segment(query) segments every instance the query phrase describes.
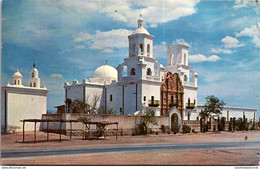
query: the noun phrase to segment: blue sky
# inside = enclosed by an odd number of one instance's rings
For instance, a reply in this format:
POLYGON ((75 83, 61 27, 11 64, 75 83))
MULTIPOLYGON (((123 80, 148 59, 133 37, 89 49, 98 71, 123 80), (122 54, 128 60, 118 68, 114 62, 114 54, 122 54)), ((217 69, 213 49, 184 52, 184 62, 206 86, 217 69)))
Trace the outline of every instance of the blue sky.
POLYGON ((37 0, 4 0, 2 4, 2 86, 12 81, 11 76, 18 68, 24 77, 22 83, 26 86, 34 60, 40 73, 41 83, 46 85, 50 90, 48 97, 48 110, 53 110, 53 107, 64 103, 64 91, 63 84, 65 80, 71 82, 76 78, 81 82, 83 78, 90 78, 97 67, 105 64, 105 60, 114 67, 123 62, 124 58, 128 57, 128 41, 127 37, 137 26, 136 21, 141 13, 146 23, 145 27, 154 37, 154 57, 159 59, 160 64, 166 65, 165 46, 179 43, 190 44, 189 63, 199 75, 198 103, 203 104, 207 95, 213 94, 222 99, 230 106, 243 107, 255 107, 260 109, 260 35, 255 24, 260 21, 260 15, 254 0, 219 1, 207 0, 174 0, 145 0, 141 2, 128 0, 101 0, 97 1, 91 0, 47 0, 43 1, 37 0))

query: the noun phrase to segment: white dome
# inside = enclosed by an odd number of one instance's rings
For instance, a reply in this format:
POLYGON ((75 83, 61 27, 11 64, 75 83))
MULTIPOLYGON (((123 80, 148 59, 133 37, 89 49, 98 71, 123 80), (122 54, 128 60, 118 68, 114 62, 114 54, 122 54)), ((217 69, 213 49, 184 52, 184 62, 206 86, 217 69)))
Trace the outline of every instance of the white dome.
POLYGON ((95 70, 95 71, 93 75, 93 78, 111 78, 117 80, 118 74, 117 70, 113 67, 108 65, 104 65, 99 67, 95 70))
POLYGON ((135 34, 146 34, 150 35, 150 33, 143 27, 139 27, 139 28, 135 30, 132 34, 132 35, 135 34))
POLYGON ((17 70, 13 75, 13 77, 22 77, 22 76, 18 69, 17 70))

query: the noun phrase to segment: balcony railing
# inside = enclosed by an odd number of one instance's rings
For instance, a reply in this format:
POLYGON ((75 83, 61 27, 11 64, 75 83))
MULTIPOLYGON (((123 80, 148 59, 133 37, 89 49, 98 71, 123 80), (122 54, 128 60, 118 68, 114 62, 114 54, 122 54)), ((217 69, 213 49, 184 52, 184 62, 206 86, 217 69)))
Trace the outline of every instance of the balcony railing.
POLYGON ((194 109, 195 107, 195 103, 186 103, 186 108, 189 109, 194 109))
POLYGON ((178 106, 177 103, 169 103, 169 107, 173 107, 173 106, 177 107, 178 106))
POLYGON ((148 106, 151 107, 158 107, 160 105, 160 101, 158 100, 153 100, 153 103, 152 100, 149 100, 149 102, 148 106))

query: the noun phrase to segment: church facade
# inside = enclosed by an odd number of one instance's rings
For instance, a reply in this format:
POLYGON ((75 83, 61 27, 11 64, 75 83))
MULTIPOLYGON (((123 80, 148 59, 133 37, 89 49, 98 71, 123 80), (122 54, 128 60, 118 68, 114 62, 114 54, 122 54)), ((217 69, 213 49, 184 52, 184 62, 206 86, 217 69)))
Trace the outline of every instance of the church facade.
MULTIPOLYGON (((1 101, 1 132, 6 133, 11 130, 22 130, 22 124, 19 120, 28 119, 41 119, 42 114, 46 114, 47 108, 47 94, 49 91, 45 86, 41 88, 39 73, 34 64, 33 68, 30 73, 30 77, 28 81, 28 86, 23 86, 23 77, 17 68, 17 70, 12 76, 13 80, 12 84, 7 84, 6 86, 2 86, 1 91, 2 96, 1 101)), ((29 123, 25 125, 27 130, 34 130, 34 124, 29 124, 29 123)), ((37 126, 38 129, 41 126, 37 126)))
MULTIPOLYGON (((81 84, 75 79, 71 85, 66 81, 64 85, 65 91, 65 100, 69 98, 73 100, 79 99, 89 104, 97 104, 97 108, 105 110, 111 110, 115 111, 117 115, 137 115, 140 110, 148 107, 152 109, 156 112, 156 116, 169 116, 170 108, 175 106, 178 111, 181 120, 194 120, 198 121, 199 117, 199 113, 203 106, 197 104, 198 75, 188 63, 189 53, 189 46, 181 44, 173 45, 167 47, 167 64, 165 67, 159 63, 157 59, 153 57, 153 41, 154 37, 144 28, 144 21, 141 17, 138 21, 138 28, 132 34, 128 36, 129 44, 129 55, 116 69, 106 64, 96 69, 91 79, 84 79, 81 84)), ((257 109, 251 108, 237 108, 228 106, 223 108, 222 116, 227 118, 234 117, 240 118, 244 115, 250 120, 255 120, 257 109)))
POLYGON ((137 114, 138 111, 144 107, 150 107, 155 111, 157 116, 166 116, 170 108, 173 104, 178 107, 183 119, 189 115, 191 119, 196 119, 197 115, 197 112, 195 108, 197 104, 197 83, 198 75, 188 63, 188 58, 189 46, 181 44, 173 45, 167 47, 167 66, 165 67, 159 63, 157 59, 153 57, 153 37, 144 27, 144 21, 141 17, 138 21, 138 27, 132 34, 128 36, 129 44, 129 56, 125 58, 123 63, 119 65, 116 69, 108 65, 104 65, 96 69, 92 78, 88 79, 84 79, 82 83, 80 83, 75 79, 71 85, 66 81, 64 85, 65 91, 65 99, 69 98, 73 100, 78 99, 82 100, 91 105, 94 99, 98 97, 99 98, 98 107, 107 110, 112 109, 119 115, 132 115, 137 114))

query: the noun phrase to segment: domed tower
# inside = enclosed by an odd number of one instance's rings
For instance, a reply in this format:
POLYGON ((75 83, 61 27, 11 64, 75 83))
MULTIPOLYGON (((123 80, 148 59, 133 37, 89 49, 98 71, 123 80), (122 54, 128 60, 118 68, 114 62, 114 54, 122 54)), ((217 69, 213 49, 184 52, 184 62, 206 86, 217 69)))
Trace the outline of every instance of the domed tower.
POLYGON ((142 56, 151 57, 152 59, 153 55, 153 38, 154 38, 144 27, 144 21, 140 14, 140 18, 138 20, 138 27, 132 34, 128 36, 129 42, 129 57, 142 56))
POLYGON ((31 87, 40 88, 40 82, 39 73, 37 69, 36 68, 35 62, 33 65, 33 68, 30 73, 30 78, 28 82, 28 86, 31 87))
POLYGON ((22 86, 22 77, 23 77, 17 68, 17 71, 12 75, 13 79, 13 85, 20 86, 22 86))

